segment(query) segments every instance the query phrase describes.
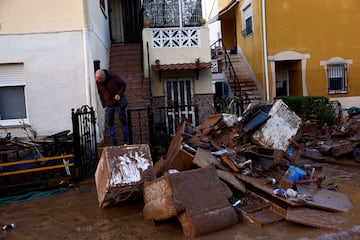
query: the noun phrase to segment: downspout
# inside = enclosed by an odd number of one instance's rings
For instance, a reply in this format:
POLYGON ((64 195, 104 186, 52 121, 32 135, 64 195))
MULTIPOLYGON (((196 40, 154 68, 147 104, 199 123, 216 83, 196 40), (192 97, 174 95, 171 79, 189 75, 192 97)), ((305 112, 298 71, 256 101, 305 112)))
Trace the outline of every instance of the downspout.
POLYGON ((84 24, 83 29, 83 42, 84 62, 85 83, 86 104, 89 106, 92 106, 91 89, 91 81, 89 71, 89 55, 88 51, 89 47, 88 36, 89 28, 88 7, 87 0, 83 0, 83 20, 84 24))
POLYGON ((265 0, 262 0, 262 16, 263 34, 263 50, 265 74, 266 92, 266 101, 269 101, 270 99, 269 86, 268 67, 267 58, 268 60, 267 49, 267 43, 266 24, 266 11, 265 0))

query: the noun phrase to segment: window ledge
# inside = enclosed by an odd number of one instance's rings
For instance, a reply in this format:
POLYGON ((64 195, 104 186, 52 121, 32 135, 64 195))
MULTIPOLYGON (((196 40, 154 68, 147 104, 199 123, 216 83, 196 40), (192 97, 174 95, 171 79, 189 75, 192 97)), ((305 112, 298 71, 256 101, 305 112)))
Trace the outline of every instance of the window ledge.
POLYGON ((328 91, 328 94, 332 95, 337 94, 346 94, 349 92, 347 91, 343 91, 339 90, 341 91, 328 91))
POLYGON ((0 127, 12 128, 16 127, 20 127, 29 126, 29 122, 28 119, 14 119, 12 120, 0 120, 0 127))

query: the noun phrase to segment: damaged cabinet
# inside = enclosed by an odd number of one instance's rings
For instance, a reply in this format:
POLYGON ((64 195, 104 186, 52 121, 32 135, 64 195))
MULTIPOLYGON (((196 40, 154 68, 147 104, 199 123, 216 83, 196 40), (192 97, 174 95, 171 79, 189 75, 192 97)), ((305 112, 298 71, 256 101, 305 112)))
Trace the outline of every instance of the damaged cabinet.
POLYGON ((155 178, 149 146, 145 144, 139 144, 137 145, 129 145, 108 147, 104 148, 95 173, 95 179, 97 191, 99 206, 104 207, 115 205, 125 199, 132 194, 142 189, 142 183, 146 180, 151 180, 155 178))

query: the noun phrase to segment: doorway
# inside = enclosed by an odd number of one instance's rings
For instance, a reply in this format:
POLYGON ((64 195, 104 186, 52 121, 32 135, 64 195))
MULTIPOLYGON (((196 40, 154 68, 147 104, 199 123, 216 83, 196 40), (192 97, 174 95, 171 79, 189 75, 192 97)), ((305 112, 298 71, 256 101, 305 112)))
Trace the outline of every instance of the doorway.
POLYGON ((186 119, 192 123, 195 123, 195 106, 191 103, 193 103, 193 84, 191 78, 168 78, 164 80, 165 88, 165 98, 167 110, 167 124, 170 134, 174 135, 176 132, 180 123, 185 119, 186 119))
POLYGON ((141 34, 143 23, 143 13, 141 4, 141 0, 109 0, 109 11, 110 21, 111 39, 113 43, 141 43, 141 34))
POLYGON ((281 71, 277 71, 276 74, 276 96, 288 96, 289 94, 289 85, 288 72, 287 70, 283 70, 281 71))
POLYGON ((302 81, 301 60, 289 60, 287 61, 276 61, 275 66, 275 70, 276 82, 275 84, 276 96, 303 96, 302 81))

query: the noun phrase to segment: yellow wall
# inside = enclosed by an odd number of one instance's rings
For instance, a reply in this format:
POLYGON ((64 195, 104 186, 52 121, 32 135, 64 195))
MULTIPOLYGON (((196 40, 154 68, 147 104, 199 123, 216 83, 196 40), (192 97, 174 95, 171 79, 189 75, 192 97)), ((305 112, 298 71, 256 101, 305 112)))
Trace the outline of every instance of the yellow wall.
POLYGON ((68 31, 81 29, 83 25, 82 10, 82 0, 0 0, 0 34, 28 33, 31 32, 45 32, 68 31))
MULTIPOLYGON (((309 57, 306 61, 305 74, 308 95, 315 96, 323 96, 331 98, 356 96, 360 96, 360 63, 359 59, 360 53, 360 48, 358 43, 360 35, 360 0, 266 0, 266 7, 267 55, 271 57, 283 52, 292 51, 309 57), (327 81, 324 67, 321 63, 335 57, 339 57, 352 63, 349 66, 348 93, 344 94, 327 94, 327 81)), ((241 7, 246 0, 241 0, 232 10, 235 14, 227 13, 219 17, 222 21, 222 37, 227 44, 232 38, 229 25, 231 18, 236 19, 237 43, 249 64, 261 86, 265 96, 265 79, 263 47, 262 8, 262 0, 251 0, 253 19, 253 34, 245 38, 241 36, 242 24, 241 7)), ((270 61, 267 62, 268 70, 270 101, 272 94, 272 75, 270 67, 270 61)), ((301 71, 292 72, 294 78, 301 83, 301 71)), ((227 6, 230 1, 220 0, 219 5, 220 10, 227 6)), ((292 89, 295 94, 302 94, 298 89, 292 89)), ((297 65, 301 69, 300 60, 297 65)))
POLYGON ((262 91, 265 95, 265 77, 263 69, 264 69, 263 45, 262 36, 263 36, 262 31, 261 4, 261 0, 255 1, 256 0, 251 1, 252 6, 253 20, 253 34, 245 37, 245 39, 241 34, 242 24, 241 7, 245 0, 241 0, 237 7, 237 41, 243 53, 251 67, 251 68, 259 82, 259 85, 262 87, 262 91))
POLYGON ((329 97, 333 97, 335 95, 328 95, 324 67, 320 65, 320 61, 326 61, 333 57, 338 57, 353 60, 353 64, 350 65, 349 82, 349 93, 344 96, 356 95, 360 95, 360 67, 358 59, 360 55, 360 47, 358 47, 358 40, 360 36, 360 15, 358 11, 360 8, 360 1, 356 0, 333 0, 329 1, 295 0, 288 1, 284 0, 272 0, 267 2, 267 17, 268 55, 274 55, 282 51, 296 51, 303 54, 310 54, 310 58, 307 62, 306 71, 308 94, 313 96, 318 95, 329 97))
POLYGON ((220 10, 226 7, 232 0, 218 0, 218 6, 220 10))
MULTIPOLYGON (((258 1, 252 0, 253 25, 253 29, 254 33, 244 38, 241 34, 242 28, 243 30, 242 23, 241 8, 244 3, 244 0, 241 0, 240 2, 225 14, 222 16, 220 16, 221 21, 221 25, 222 37, 225 45, 227 49, 233 45, 234 39, 239 47, 239 51, 243 53, 250 66, 256 77, 263 92, 265 92, 265 76, 263 71, 264 67, 262 40, 261 9, 260 0, 258 1), (233 29, 236 24, 236 36, 234 37, 233 29)), ((223 3, 225 8, 228 5, 223 3)))

